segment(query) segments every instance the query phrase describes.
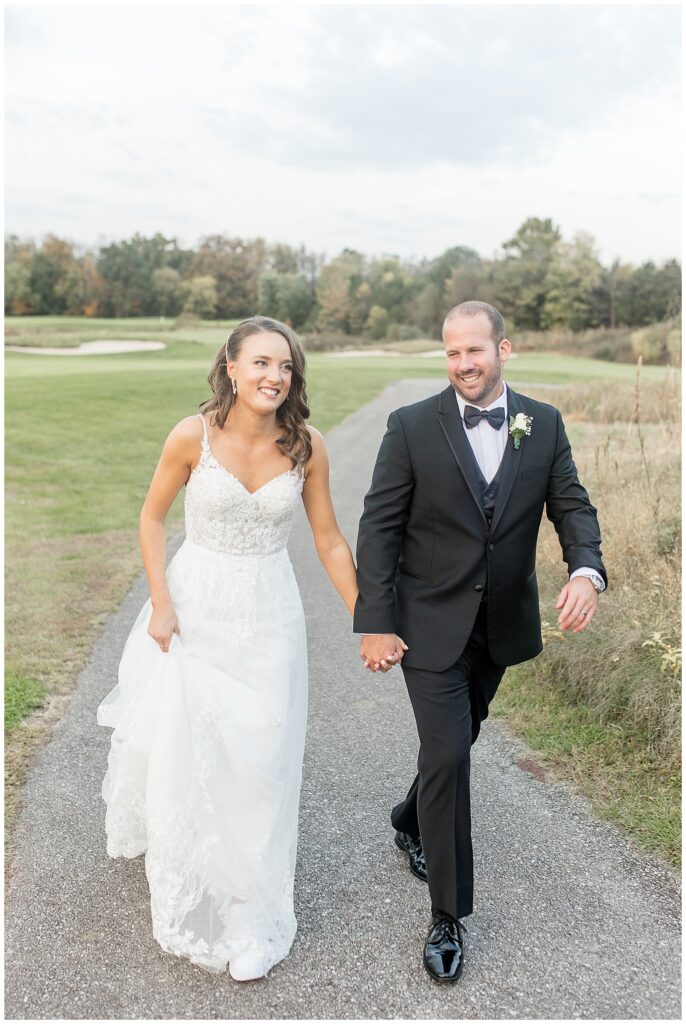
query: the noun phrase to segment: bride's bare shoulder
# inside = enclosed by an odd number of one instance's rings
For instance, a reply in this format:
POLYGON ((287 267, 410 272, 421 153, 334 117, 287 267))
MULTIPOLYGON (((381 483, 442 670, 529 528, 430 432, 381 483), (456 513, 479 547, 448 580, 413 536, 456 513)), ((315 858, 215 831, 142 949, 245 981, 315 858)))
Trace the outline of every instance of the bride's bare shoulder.
POLYGON ((173 427, 170 436, 173 434, 180 437, 196 438, 203 435, 203 426, 200 414, 194 414, 183 418, 173 427))
POLYGON ((306 476, 310 475, 314 472, 316 476, 321 473, 328 474, 328 456, 325 443, 324 438, 321 432, 309 424, 306 424, 309 433, 312 446, 312 453, 307 465, 306 476))
POLYGON ((326 447, 324 438, 321 432, 310 424, 305 424, 309 433, 312 446, 312 460, 318 461, 326 457, 326 447))
POLYGON ((319 430, 310 424, 306 424, 306 427, 309 433, 313 448, 316 446, 319 448, 325 447, 323 434, 319 430))
POLYGON ((165 448, 168 453, 192 460, 197 453, 203 434, 203 425, 200 417, 196 414, 182 418, 172 429, 165 442, 165 448))

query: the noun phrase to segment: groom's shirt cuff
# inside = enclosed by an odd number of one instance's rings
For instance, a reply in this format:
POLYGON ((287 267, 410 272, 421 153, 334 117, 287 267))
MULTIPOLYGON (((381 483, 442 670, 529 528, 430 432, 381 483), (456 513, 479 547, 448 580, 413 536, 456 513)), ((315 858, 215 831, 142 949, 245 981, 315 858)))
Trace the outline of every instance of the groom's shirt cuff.
POLYGON ((583 576, 591 579, 594 583, 598 585, 598 592, 602 592, 607 588, 601 575, 589 567, 581 567, 575 571, 569 576, 570 581, 576 577, 583 576))

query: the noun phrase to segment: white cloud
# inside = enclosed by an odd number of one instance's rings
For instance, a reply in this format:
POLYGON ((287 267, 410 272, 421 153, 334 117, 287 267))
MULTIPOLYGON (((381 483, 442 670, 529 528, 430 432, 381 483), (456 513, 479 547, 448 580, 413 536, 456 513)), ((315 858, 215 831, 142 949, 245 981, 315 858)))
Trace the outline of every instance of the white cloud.
POLYGON ((39 237, 49 230, 82 242, 160 231, 194 245, 200 235, 220 231, 298 243, 332 254, 344 247, 432 256, 451 245, 464 244, 490 255, 528 215, 551 216, 568 236, 583 228, 595 236, 605 259, 662 259, 679 253, 678 41, 672 31, 676 14, 672 8, 410 7, 298 8, 158 6, 105 8, 67 7, 8 9, 7 45, 6 230, 39 237))

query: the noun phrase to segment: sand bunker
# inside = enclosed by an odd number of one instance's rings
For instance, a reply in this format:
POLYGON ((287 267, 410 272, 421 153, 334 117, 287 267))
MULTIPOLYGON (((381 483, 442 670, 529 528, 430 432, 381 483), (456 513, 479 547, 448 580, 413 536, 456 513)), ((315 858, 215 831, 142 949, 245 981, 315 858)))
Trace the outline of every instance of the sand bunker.
POLYGON ((99 341, 83 342, 77 347, 69 348, 60 348, 13 346, 5 346, 6 351, 10 351, 42 355, 78 356, 85 355, 98 355, 160 350, 167 348, 166 343, 155 341, 132 341, 98 340, 99 341))
MULTIPOLYGON (((411 358, 445 358, 445 348, 440 348, 419 352, 412 352, 372 348, 356 349, 348 349, 337 351, 333 351, 325 353, 329 357, 343 358, 348 357, 376 357, 383 356, 411 358)), ((519 353, 511 353, 510 358, 516 358, 519 353)))
POLYGON ((361 357, 396 356, 401 353, 393 351, 389 351, 381 349, 349 349, 327 352, 327 356, 338 358, 361 357))
POLYGON ((377 357, 381 356, 400 357, 428 357, 445 356, 444 349, 433 350, 416 353, 392 350, 373 348, 366 348, 362 349, 350 349, 328 352, 327 355, 338 358, 355 357, 377 357))

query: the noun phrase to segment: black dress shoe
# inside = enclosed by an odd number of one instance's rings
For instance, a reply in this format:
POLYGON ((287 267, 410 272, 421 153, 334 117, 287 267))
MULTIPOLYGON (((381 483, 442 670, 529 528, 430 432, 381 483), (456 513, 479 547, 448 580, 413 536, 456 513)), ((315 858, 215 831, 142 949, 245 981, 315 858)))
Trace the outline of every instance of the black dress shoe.
POLYGON ((408 854, 410 869, 415 876, 426 882, 427 880, 427 869, 421 839, 402 832, 396 831, 395 838, 395 844, 402 851, 408 854))
POLYGON ((464 963, 463 940, 462 930, 459 923, 446 915, 439 913, 432 915, 432 923, 427 939, 423 956, 424 964, 428 972, 437 982, 456 982, 462 973, 464 963))

